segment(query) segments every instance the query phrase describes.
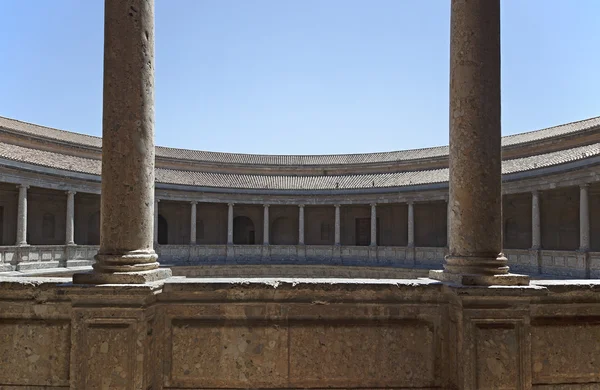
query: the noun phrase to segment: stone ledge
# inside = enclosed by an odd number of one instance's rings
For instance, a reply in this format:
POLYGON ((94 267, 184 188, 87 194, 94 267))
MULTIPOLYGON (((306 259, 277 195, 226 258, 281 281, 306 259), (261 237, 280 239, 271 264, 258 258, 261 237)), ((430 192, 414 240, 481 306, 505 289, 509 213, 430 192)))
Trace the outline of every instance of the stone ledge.
POLYGON ((528 286, 530 282, 530 277, 526 275, 514 274, 488 275, 462 274, 454 274, 442 271, 443 270, 431 270, 429 273, 429 278, 440 281, 465 286, 528 286))
POLYGON ((104 273, 97 272, 77 273, 73 275, 73 284, 144 284, 167 279, 172 276, 171 269, 160 268, 154 270, 134 272, 126 272, 104 273))

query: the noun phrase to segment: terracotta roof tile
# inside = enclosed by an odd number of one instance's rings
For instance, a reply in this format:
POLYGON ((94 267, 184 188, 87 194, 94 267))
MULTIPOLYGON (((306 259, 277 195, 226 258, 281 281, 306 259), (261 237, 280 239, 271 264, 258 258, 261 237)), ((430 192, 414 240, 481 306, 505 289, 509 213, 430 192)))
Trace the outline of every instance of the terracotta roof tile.
MULTIPOLYGON (((157 157, 203 162, 228 164, 271 165, 284 165, 289 166, 354 164, 361 163, 378 163, 424 159, 448 156, 448 146, 443 146, 420 149, 374 153, 327 155, 266 155, 214 152, 172 148, 159 146, 155 149, 157 157)), ((6 118, 0 116, 0 127, 10 131, 15 131, 33 136, 46 138, 52 140, 95 148, 101 148, 101 138, 37 125, 6 118)), ((600 117, 588 119, 540 130, 503 137, 502 146, 508 146, 526 143, 587 130, 600 126, 600 117)))
MULTIPOLYGON (((160 183, 219 188, 239 189, 310 190, 384 188, 448 182, 448 168, 441 169, 374 174, 306 176, 286 175, 229 174, 167 169, 157 168, 156 173, 156 181, 160 183)), ((102 161, 34 149, 0 142, 0 158, 30 164, 75 172, 100 175, 102 161)), ((600 155, 600 143, 528 157, 503 161, 503 174, 522 172, 556 165, 600 155)))

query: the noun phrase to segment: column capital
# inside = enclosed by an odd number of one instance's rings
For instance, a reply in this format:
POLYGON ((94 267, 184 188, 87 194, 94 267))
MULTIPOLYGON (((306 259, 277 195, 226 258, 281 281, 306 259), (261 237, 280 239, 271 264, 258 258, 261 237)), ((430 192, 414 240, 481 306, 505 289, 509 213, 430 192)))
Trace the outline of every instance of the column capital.
POLYGON ((265 208, 269 208, 270 206, 270 204, 263 204, 264 209, 265 208))
POLYGON ((193 205, 197 205, 198 203, 198 201, 190 201, 190 204, 193 205))
POLYGON ((589 188, 590 184, 591 183, 584 183, 579 185, 580 189, 585 189, 589 188))
POLYGON ((407 203, 407 205, 412 205, 410 206, 414 205, 415 201, 414 203, 414 200, 409 200, 405 203, 407 203))
POLYGON ((340 204, 334 204, 334 207, 339 209, 341 206, 340 204))
POLYGON ((374 203, 370 203, 370 206, 373 207, 377 207, 377 203, 373 202, 374 203))
POLYGON ((29 185, 25 184, 21 184, 17 185, 17 188, 22 189, 29 189, 30 187, 29 185))
POLYGON ((75 195, 77 192, 73 190, 67 190, 65 193, 68 195, 75 195))
POLYGON ((231 202, 229 202, 227 203, 228 207, 232 207, 235 206, 235 203, 231 202))
POLYGON ((300 208, 304 208, 305 206, 305 204, 298 204, 299 209, 300 208))
POLYGON ((535 189, 531 191, 532 195, 539 195, 540 191, 541 190, 535 189))
POLYGON ((157 203, 161 201, 161 199, 159 198, 155 198, 155 202, 157 203))

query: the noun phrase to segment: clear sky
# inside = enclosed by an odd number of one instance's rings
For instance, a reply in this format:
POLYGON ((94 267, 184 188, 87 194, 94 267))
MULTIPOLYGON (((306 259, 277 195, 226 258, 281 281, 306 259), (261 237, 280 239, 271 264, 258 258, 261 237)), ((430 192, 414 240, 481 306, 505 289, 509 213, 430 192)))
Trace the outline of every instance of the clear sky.
MULTIPOLYGON (((217 151, 280 154, 310 154, 372 152, 442 145, 448 143, 449 0, 156 0, 156 141, 158 145, 217 151)), ((0 0, 0 115, 25 121, 95 135, 101 135, 103 32, 103 0, 0 0)), ((600 0, 502 0, 502 114, 504 135, 527 131, 600 115, 600 0)))

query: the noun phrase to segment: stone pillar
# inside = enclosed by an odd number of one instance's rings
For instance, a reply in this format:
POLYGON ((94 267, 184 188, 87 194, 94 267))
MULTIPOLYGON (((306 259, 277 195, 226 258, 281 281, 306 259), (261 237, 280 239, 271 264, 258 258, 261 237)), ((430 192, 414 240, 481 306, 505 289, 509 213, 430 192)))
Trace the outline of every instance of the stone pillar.
POLYGON ((373 203, 369 206, 371 206, 371 227, 370 231, 371 239, 370 246, 377 246, 377 220, 376 205, 377 204, 373 203))
POLYGON ((159 269, 158 257, 153 248, 153 222, 155 179, 154 112, 154 0, 105 0, 103 109, 101 225, 100 249, 95 257, 94 272, 90 274, 74 274, 74 283, 142 283, 166 278, 172 274, 169 269, 159 269))
POLYGON ((298 244, 300 245, 304 245, 304 209, 305 205, 300 203, 299 208, 299 233, 298 244))
POLYGON ((446 212, 447 221, 446 225, 447 229, 447 237, 446 248, 449 248, 450 242, 451 229, 450 224, 450 213, 451 213, 449 196, 448 195, 445 199, 447 211, 446 212))
POLYGON ((74 197, 76 193, 75 191, 67 191, 67 196, 66 219, 66 230, 65 245, 75 245, 74 238, 74 197))
POLYGON ((507 260, 502 251, 501 143, 500 52, 500 0, 452 0, 451 7, 450 93, 449 214, 450 237, 449 252, 445 260, 444 271, 431 271, 431 277, 445 281, 466 285, 528 284, 528 277, 508 274, 507 260))
POLYGON ((589 212, 589 199, 588 195, 589 189, 589 184, 587 183, 580 186, 580 246, 579 251, 589 251, 590 247, 590 235, 589 212))
POLYGON ((158 244, 158 240, 159 214, 159 205, 160 199, 156 198, 155 199, 154 203, 153 216, 154 220, 153 225, 153 241, 155 246, 159 245, 158 244))
POLYGON ((269 245, 269 204, 264 204, 264 213, 263 220, 264 224, 263 228, 263 245, 269 245))
POLYGON ((335 208, 335 224, 334 245, 339 246, 341 245, 340 240, 340 205, 336 203, 335 208))
POLYGON ((16 245, 21 246, 27 246, 27 191, 30 186, 22 184, 18 186, 19 190, 18 199, 17 226, 17 230, 16 245))
POLYGON ((535 189, 532 193, 532 205, 531 203, 532 211, 532 250, 539 250, 541 247, 541 234, 540 213, 539 192, 535 189))
POLYGON ((234 203, 228 203, 228 212, 227 233, 227 245, 233 245, 233 209, 234 203))
POLYGON ((408 235, 407 246, 410 247, 414 247, 414 204, 411 200, 409 203, 408 201, 408 230, 407 228, 408 235))
POLYGON ((190 245, 195 245, 196 243, 196 234, 197 236, 196 230, 197 208, 197 202, 193 201, 191 203, 190 225, 190 245))

